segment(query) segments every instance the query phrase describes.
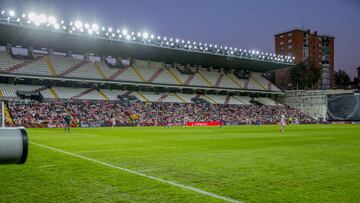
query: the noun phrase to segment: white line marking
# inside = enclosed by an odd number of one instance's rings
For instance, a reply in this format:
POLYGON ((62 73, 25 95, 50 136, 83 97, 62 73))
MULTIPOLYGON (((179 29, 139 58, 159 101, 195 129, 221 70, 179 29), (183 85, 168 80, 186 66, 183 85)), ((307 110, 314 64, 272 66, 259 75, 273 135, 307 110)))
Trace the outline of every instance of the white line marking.
POLYGON ((120 167, 104 162, 94 159, 80 155, 65 151, 51 147, 37 143, 33 142, 29 142, 32 144, 48 149, 55 151, 75 157, 86 160, 106 166, 112 168, 120 170, 136 175, 150 179, 154 180, 174 186, 192 191, 211 197, 222 200, 227 202, 236 203, 241 203, 240 201, 227 197, 215 194, 215 193, 208 192, 204 190, 189 186, 188 186, 171 181, 158 178, 154 176, 148 175, 135 171, 125 168, 120 167))
POLYGON ((124 151, 134 151, 151 150, 155 150, 170 149, 187 148, 194 147, 192 146, 170 146, 168 147, 160 147, 138 148, 133 148, 113 149, 108 149, 90 150, 80 150, 75 152, 78 153, 85 153, 102 152, 107 152, 124 151))

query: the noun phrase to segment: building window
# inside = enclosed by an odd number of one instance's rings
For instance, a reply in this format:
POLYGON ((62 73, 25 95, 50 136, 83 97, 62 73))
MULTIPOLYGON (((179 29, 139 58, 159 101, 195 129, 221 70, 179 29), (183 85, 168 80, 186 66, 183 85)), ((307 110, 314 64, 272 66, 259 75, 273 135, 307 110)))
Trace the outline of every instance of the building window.
POLYGON ((289 44, 288 49, 292 49, 292 45, 290 45, 289 44))
POLYGON ((283 45, 285 43, 282 41, 281 40, 280 45, 283 45))
POLYGON ((289 38, 288 43, 291 43, 292 41, 292 39, 290 39, 289 38))
POLYGON ((280 35, 280 38, 283 38, 284 36, 285 35, 280 35))
POLYGON ((291 37, 293 33, 288 33, 288 37, 291 37))
POLYGON ((280 48, 280 52, 283 53, 284 53, 284 48, 280 48))

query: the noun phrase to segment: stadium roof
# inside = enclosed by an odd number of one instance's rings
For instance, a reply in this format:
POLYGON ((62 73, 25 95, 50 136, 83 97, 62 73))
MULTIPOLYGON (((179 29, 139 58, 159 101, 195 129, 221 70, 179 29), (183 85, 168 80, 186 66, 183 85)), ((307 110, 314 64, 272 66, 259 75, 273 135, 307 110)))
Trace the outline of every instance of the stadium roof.
POLYGON ((38 16, 34 13, 24 14, 20 17, 16 17, 15 13, 2 11, 0 18, 0 43, 5 44, 10 43, 17 46, 40 48, 51 48, 56 51, 66 52, 70 50, 76 53, 91 53, 101 56, 101 55, 128 58, 133 58, 146 60, 161 61, 169 63, 175 63, 195 65, 199 65, 205 67, 218 67, 252 70, 250 71, 264 72, 286 67, 292 66, 293 57, 265 53, 253 50, 240 49, 203 43, 198 43, 177 39, 162 37, 140 32, 136 33, 125 30, 101 27, 95 23, 91 25, 77 21, 67 24, 62 20, 60 25, 53 16, 47 17, 43 14, 38 16))

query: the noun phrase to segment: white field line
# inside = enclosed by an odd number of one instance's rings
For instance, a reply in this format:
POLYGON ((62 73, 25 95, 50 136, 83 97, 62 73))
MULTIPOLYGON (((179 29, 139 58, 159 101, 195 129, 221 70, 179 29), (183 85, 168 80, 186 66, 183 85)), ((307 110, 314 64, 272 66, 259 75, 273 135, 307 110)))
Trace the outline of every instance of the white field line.
POLYGON ((200 189, 190 186, 185 185, 171 181, 158 178, 154 176, 148 175, 135 171, 125 168, 120 167, 101 161, 91 158, 76 154, 58 149, 44 145, 38 143, 32 142, 29 143, 48 149, 55 151, 75 157, 89 161, 105 166, 123 171, 136 175, 161 182, 184 189, 196 192, 203 195, 211 197, 228 202, 235 203, 241 203, 240 201, 224 196, 218 195, 214 193, 208 192, 204 190, 200 189))
POLYGON ((170 149, 185 148, 189 148, 194 146, 170 146, 168 147, 158 147, 140 148, 131 148, 113 149, 108 149, 90 150, 80 150, 75 152, 78 153, 85 153, 90 152, 88 153, 97 152, 106 152, 123 151, 136 151, 149 150, 153 150, 170 149))

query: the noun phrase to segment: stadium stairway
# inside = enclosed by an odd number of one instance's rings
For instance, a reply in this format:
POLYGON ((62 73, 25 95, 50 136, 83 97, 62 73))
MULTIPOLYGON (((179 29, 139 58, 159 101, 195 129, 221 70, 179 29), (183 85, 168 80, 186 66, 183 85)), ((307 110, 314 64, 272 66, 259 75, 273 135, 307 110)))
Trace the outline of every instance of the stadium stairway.
POLYGON ((235 84, 241 89, 243 88, 239 82, 237 78, 233 78, 236 77, 232 74, 226 74, 227 77, 235 84))
POLYGON ((104 81, 105 80, 107 79, 107 78, 104 73, 102 69, 98 63, 94 63, 94 67, 95 66, 98 73, 104 81))
POLYGON ((99 94, 107 101, 109 101, 110 100, 108 96, 101 90, 99 90, 99 94))
POLYGON ((0 98, 2 98, 4 96, 2 90, 0 88, 0 98))
POLYGON ((132 66, 130 67, 131 69, 138 77, 142 82, 146 82, 146 81, 143 75, 139 72, 135 66, 132 66))
POLYGON ((204 94, 203 97, 206 97, 204 98, 210 102, 210 103, 214 104, 218 104, 219 103, 210 97, 204 94))
POLYGON ((45 55, 44 60, 47 65, 52 76, 56 76, 57 74, 53 64, 52 63, 49 57, 47 55, 46 57, 45 55))
POLYGON ((136 92, 136 95, 140 97, 137 97, 141 100, 148 102, 151 101, 147 98, 146 98, 142 92, 136 92))
POLYGON ((21 63, 11 66, 5 69, 4 72, 13 72, 26 66, 36 62, 42 59, 44 57, 39 56, 37 58, 36 56, 34 60, 26 60, 21 63))
POLYGON ((231 97, 242 104, 247 105, 249 104, 247 103, 241 99, 235 96, 231 97))
POLYGON ((184 85, 189 85, 191 81, 192 81, 195 76, 195 74, 193 74, 189 75, 189 76, 185 82, 184 85))
POLYGON ((200 72, 202 71, 200 71, 196 74, 199 74, 200 78, 202 78, 208 86, 213 86, 211 82, 207 79, 205 75, 200 72))
POLYGON ((152 82, 165 70, 161 68, 159 69, 149 78, 147 82, 152 82))
POLYGON ((123 73, 130 67, 128 66, 124 68, 122 68, 120 69, 110 76, 109 76, 108 80, 114 80, 123 73))
POLYGON ((167 95, 163 95, 156 101, 159 102, 163 102, 166 98, 167 97, 169 96, 167 95))
POLYGON ((94 88, 90 88, 88 89, 87 89, 81 92, 81 93, 71 97, 70 99, 76 99, 81 97, 89 93, 95 91, 93 90, 97 90, 94 88))
POLYGON ((168 72, 173 78, 174 80, 175 78, 175 82, 176 81, 178 85, 181 85, 185 83, 183 82, 182 82, 180 78, 176 76, 177 75, 173 72, 172 68, 170 68, 166 67, 166 69, 168 72))
POLYGON ((59 97, 57 93, 53 88, 49 88, 49 90, 51 94, 51 95, 54 97, 52 98, 59 99, 59 97))
POLYGON ((244 89, 248 89, 249 84, 250 80, 251 79, 247 79, 245 80, 244 89))
POLYGON ((81 62, 77 64, 74 66, 73 66, 68 69, 67 69, 63 72, 59 74, 58 75, 58 76, 63 77, 76 70, 77 69, 78 69, 82 66, 90 62, 88 61, 81 61, 81 62))
POLYGON ((224 104, 229 104, 230 98, 230 96, 228 94, 225 99, 224 104))
POLYGON ((188 103, 180 96, 181 95, 175 94, 176 99, 177 98, 184 103, 188 103))
POLYGON ((224 76, 224 74, 219 74, 219 75, 215 83, 215 87, 219 87, 224 76))
POLYGON ((256 77, 251 76, 250 79, 255 82, 258 86, 265 90, 267 90, 267 89, 262 83, 258 81, 256 77))

